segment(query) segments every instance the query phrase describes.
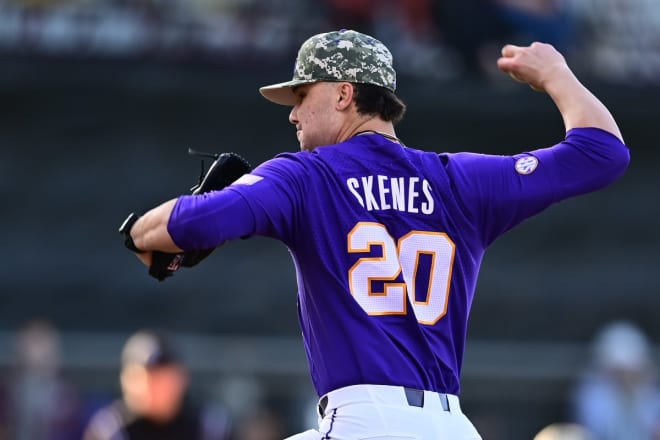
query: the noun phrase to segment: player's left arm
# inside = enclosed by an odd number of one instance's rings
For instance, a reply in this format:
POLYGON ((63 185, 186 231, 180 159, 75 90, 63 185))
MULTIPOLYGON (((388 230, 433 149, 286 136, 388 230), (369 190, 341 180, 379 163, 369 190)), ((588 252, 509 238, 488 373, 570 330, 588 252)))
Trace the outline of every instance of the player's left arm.
POLYGON ((222 190, 198 195, 184 195, 166 202, 152 209, 138 219, 130 230, 130 234, 138 253, 138 257, 146 264, 151 262, 149 252, 154 251, 174 253, 215 248, 229 240, 253 235, 256 231, 254 214, 244 197, 231 187, 222 190))
POLYGON ((304 170, 296 161, 284 157, 263 163, 249 178, 240 179, 226 189, 198 195, 184 195, 166 202, 149 211, 138 219, 129 231, 136 248, 143 252, 136 254, 147 265, 151 264, 151 251, 156 251, 176 253, 217 247, 225 241, 257 234, 279 239, 289 243, 295 231, 295 206, 300 206, 298 199, 302 191, 302 186, 295 177, 304 170))

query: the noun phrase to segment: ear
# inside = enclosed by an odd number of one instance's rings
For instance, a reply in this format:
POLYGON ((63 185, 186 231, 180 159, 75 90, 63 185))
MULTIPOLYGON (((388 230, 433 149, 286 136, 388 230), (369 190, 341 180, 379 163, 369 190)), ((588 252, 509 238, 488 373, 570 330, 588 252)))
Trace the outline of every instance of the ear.
POLYGON ((337 93, 337 101, 335 105, 335 109, 342 111, 348 108, 353 102, 354 92, 354 88, 352 84, 348 82, 337 83, 336 89, 337 93))

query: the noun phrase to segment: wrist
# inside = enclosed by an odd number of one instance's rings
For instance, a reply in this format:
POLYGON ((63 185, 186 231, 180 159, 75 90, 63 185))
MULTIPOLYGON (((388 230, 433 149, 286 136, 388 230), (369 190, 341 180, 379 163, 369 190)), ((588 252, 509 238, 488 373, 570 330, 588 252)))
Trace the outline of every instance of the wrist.
POLYGON ((140 254, 146 252, 140 249, 135 245, 131 232, 132 228, 139 218, 139 216, 132 212, 124 221, 120 227, 119 232, 125 236, 124 243, 125 247, 134 252, 140 254))
POLYGON ((543 88, 547 93, 553 97, 557 97, 563 94, 570 94, 575 87, 581 87, 581 85, 577 78, 566 64, 559 64, 548 73, 542 83, 543 88))

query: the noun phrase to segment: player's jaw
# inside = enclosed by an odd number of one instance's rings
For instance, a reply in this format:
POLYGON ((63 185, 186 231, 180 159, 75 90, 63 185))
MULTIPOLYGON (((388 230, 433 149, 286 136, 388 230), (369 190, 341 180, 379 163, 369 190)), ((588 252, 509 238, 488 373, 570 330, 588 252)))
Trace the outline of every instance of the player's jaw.
POLYGON ((296 127, 296 135, 302 151, 311 151, 320 146, 336 143, 336 137, 337 124, 335 112, 332 103, 337 99, 334 93, 333 84, 325 82, 319 82, 295 87, 294 92, 298 99, 296 103, 291 110, 288 121, 296 127))
POLYGON ((297 126, 296 124, 296 137, 300 145, 301 150, 305 150, 303 142, 304 137, 303 136, 302 126, 298 124, 297 126))
POLYGON ((295 127, 296 131, 296 137, 299 143, 301 151, 311 151, 318 145, 314 145, 307 137, 307 132, 303 128, 303 124, 296 121, 295 127))
POLYGON ((321 127, 312 124, 308 124, 303 128, 296 128, 296 134, 300 147, 301 151, 312 151, 321 146, 333 144, 333 140, 320 130, 321 127))

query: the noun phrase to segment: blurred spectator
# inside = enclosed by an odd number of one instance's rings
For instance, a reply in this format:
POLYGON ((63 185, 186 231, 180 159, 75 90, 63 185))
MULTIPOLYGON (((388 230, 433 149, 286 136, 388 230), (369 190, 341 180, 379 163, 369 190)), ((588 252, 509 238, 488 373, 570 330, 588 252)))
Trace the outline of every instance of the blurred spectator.
POLYGON ((46 321, 35 320, 28 322, 18 331, 16 339, 16 369, 9 379, 4 412, 0 417, 5 418, 0 422, 9 440, 75 440, 80 438, 83 425, 81 406, 77 391, 61 376, 59 367, 60 344, 58 332, 52 324, 46 321))
POLYGON ((373 32, 373 26, 374 10, 378 8, 379 0, 326 0, 327 12, 330 28, 341 28, 352 29, 364 32, 373 32))
MULTIPOLYGON (((443 35, 443 41, 456 51, 459 60, 454 62, 454 69, 460 69, 463 73, 480 75, 492 69, 493 59, 499 58, 500 42, 504 41, 505 34, 503 25, 496 15, 495 6, 491 0, 465 0, 461 1, 446 1, 434 2, 433 6, 437 24, 443 35), (484 59, 488 59, 487 66, 484 65, 484 59), (498 57, 492 57, 495 51, 498 57)), ((437 67, 445 68, 444 64, 437 67)))
POLYGON ((660 3, 656 0, 567 0, 574 14, 580 22, 582 46, 581 50, 583 67, 604 80, 630 85, 660 84, 660 3))
POLYGON ((586 429, 579 425, 567 423, 556 423, 543 428, 534 438, 534 440, 593 440, 593 438, 586 429))
POLYGON ((493 61, 499 57, 503 44, 527 45, 534 41, 541 41, 552 44, 565 54, 569 54, 573 45, 571 16, 563 0, 467 0, 459 2, 435 2, 434 11, 445 42, 458 51, 464 72, 470 74, 496 74, 498 78, 500 73, 493 61))
POLYGON ((651 360, 649 343, 645 335, 634 325, 628 322, 615 322, 603 328, 595 340, 593 365, 591 369, 578 385, 575 396, 575 413, 576 421, 586 427, 594 436, 595 440, 647 440, 660 439, 660 391, 656 385, 655 367, 651 360))
POLYGON ((223 415, 216 410, 211 420, 188 404, 185 397, 189 381, 188 372, 182 360, 172 346, 172 342, 162 333, 143 330, 133 335, 125 344, 122 354, 122 366, 120 376, 122 398, 99 411, 92 419, 84 435, 84 440, 182 440, 218 440, 226 438, 228 425, 226 420, 222 423, 223 415))
POLYGON ((461 64, 442 38, 442 29, 438 28, 432 0, 327 0, 329 28, 338 29, 351 29, 372 34, 380 39, 392 41, 390 48, 399 68, 400 73, 439 79, 455 77, 459 72, 461 64))
POLYGON ((551 44, 564 54, 568 54, 572 46, 571 20, 564 0, 493 0, 498 16, 508 31, 508 43, 527 45, 535 41, 539 41, 551 44))

